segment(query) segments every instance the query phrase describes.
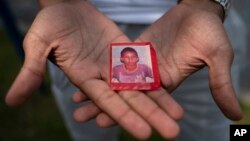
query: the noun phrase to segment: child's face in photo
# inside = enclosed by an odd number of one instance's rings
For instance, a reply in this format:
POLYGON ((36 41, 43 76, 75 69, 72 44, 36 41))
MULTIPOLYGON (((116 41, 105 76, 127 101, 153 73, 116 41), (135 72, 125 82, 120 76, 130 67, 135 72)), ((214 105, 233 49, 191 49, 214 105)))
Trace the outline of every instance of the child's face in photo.
POLYGON ((110 47, 110 85, 113 90, 150 90, 157 89, 160 87, 159 70, 158 72, 157 60, 155 52, 153 46, 148 42, 144 42, 146 43, 112 43, 110 47))
POLYGON ((129 51, 126 52, 125 51, 121 57, 121 61, 126 65, 124 66, 129 66, 127 67, 132 66, 136 66, 138 61, 139 61, 139 59, 137 55, 136 54, 136 53, 129 51))

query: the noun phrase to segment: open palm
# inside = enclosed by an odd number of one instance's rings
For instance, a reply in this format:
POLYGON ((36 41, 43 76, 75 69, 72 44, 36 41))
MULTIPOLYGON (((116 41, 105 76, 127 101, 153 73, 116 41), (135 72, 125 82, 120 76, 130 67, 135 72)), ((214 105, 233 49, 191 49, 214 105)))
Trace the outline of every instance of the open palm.
POLYGON ((179 119, 182 115, 182 110, 178 104, 168 95, 166 91, 162 89, 146 93, 153 96, 150 98, 142 92, 136 91, 126 91, 117 93, 108 87, 109 71, 109 45, 113 42, 131 42, 119 29, 116 25, 97 10, 89 2, 81 1, 72 1, 58 4, 44 8, 38 15, 33 23, 24 40, 25 60, 24 64, 20 72, 8 93, 6 99, 7 105, 16 106, 23 104, 39 86, 45 74, 47 58, 63 70, 73 84, 75 85, 93 101, 105 114, 99 114, 101 123, 104 116, 113 119, 125 129, 138 138, 143 139, 147 138, 151 132, 151 126, 160 132, 165 138, 174 138, 179 132, 179 128, 174 119, 179 119), (162 99, 166 99, 168 102, 161 101, 157 100, 159 95, 163 95, 162 99), (170 108, 165 105, 171 103, 170 108), (169 109, 173 108, 175 112, 173 112, 169 109), (154 114, 151 116, 152 111, 154 114))
POLYGON ((197 8, 184 4, 180 4, 168 12, 160 19, 145 31, 137 40, 138 42, 143 41, 151 41, 155 47, 157 52, 162 85, 171 93, 183 80, 195 72, 206 66, 209 68, 209 83, 212 94, 216 102, 224 114, 229 118, 235 120, 239 120, 242 116, 242 114, 232 85, 230 71, 233 58, 233 53, 232 48, 225 32, 220 18, 212 12, 197 8))
MULTIPOLYGON (((209 71, 209 84, 213 97, 223 113, 229 118, 233 120, 238 120, 242 118, 242 113, 233 88, 230 75, 231 64, 233 59, 233 53, 232 48, 225 32, 220 18, 213 12, 198 8, 182 3, 173 8, 164 15, 164 16, 154 23, 137 38, 134 42, 141 42, 150 41, 156 49, 162 86, 169 92, 173 91, 189 76, 204 67, 208 67, 209 71)), ((75 93, 73 98, 75 102, 81 102, 88 98, 81 93, 75 93)), ((109 123, 106 118, 106 123, 113 124, 113 120, 109 119, 109 123)), ((90 107, 86 106, 81 108, 87 110, 90 107)), ((85 115, 82 119, 87 119, 85 115)), ((78 109, 76 112, 80 114, 78 109)), ((147 95, 152 97, 150 94, 147 95)))

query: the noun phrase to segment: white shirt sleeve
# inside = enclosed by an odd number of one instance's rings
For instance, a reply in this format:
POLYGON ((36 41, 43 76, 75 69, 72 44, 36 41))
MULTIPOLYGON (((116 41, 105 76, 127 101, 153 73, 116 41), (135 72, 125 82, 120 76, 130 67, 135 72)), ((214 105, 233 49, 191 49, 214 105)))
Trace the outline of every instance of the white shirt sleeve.
POLYGON ((117 22, 135 24, 148 24, 152 23, 159 18, 168 10, 173 6, 176 5, 176 0, 91 0, 92 3, 101 11, 105 14, 111 19, 117 22))

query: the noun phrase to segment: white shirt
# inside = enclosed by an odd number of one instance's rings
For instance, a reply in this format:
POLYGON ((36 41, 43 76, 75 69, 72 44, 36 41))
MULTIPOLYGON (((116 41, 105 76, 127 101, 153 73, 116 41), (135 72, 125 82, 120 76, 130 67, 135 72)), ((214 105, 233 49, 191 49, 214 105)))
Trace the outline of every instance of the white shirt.
POLYGON ((91 0, 92 3, 101 11, 105 14, 111 19, 117 22, 125 23, 144 24, 148 24, 152 23, 159 18, 168 10, 177 3, 177 0, 91 0))

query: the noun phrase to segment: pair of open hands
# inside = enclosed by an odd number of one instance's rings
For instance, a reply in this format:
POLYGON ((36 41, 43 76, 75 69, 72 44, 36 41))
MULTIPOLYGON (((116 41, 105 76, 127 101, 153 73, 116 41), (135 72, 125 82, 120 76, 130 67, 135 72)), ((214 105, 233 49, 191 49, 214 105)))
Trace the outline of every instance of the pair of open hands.
POLYGON ((209 83, 213 97, 220 108, 225 115, 232 120, 236 120, 241 118, 242 114, 233 89, 230 74, 230 69, 233 58, 232 48, 227 37, 220 19, 215 13, 183 3, 178 5, 173 8, 141 34, 134 42, 141 42, 150 41, 156 50, 162 87, 158 90, 150 91, 114 91, 108 86, 109 78, 109 47, 110 43, 119 42, 132 42, 115 24, 88 2, 84 1, 75 1, 62 3, 47 7, 40 11, 27 34, 24 41, 25 59, 24 65, 8 93, 6 99, 7 104, 11 106, 17 106, 23 104, 40 85, 45 74, 47 58, 64 71, 73 84, 81 90, 73 96, 73 101, 80 102, 89 99, 93 102, 76 110, 74 117, 77 121, 85 121, 95 117, 98 124, 103 127, 107 127, 112 125, 116 122, 126 130, 139 139, 145 139, 150 136, 152 128, 156 129, 164 138, 173 138, 177 136, 180 130, 176 120, 182 119, 183 113, 182 108, 169 94, 188 76, 206 66, 208 66, 209 72, 209 83))

